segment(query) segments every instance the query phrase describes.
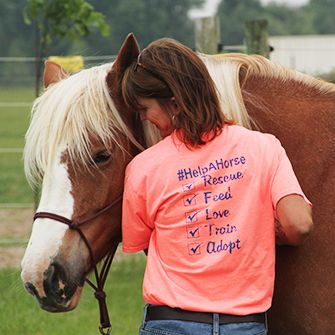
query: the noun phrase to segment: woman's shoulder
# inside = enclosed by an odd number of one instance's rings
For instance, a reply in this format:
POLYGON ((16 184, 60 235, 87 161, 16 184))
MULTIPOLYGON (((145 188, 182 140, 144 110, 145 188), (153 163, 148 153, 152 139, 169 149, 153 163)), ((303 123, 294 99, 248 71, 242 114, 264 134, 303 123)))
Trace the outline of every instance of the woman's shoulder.
POLYGON ((247 128, 237 125, 228 125, 227 128, 228 135, 230 138, 234 138, 240 142, 241 143, 242 141, 244 145, 253 145, 257 144, 262 145, 276 145, 280 144, 280 141, 273 135, 268 133, 264 133, 260 131, 256 130, 247 129, 247 128))
POLYGON ((172 149, 173 149, 171 136, 168 136, 159 142, 148 148, 143 151, 134 157, 128 165, 126 169, 134 169, 138 170, 140 169, 143 171, 154 169, 159 165, 161 165, 164 160, 169 159, 168 157, 172 149))

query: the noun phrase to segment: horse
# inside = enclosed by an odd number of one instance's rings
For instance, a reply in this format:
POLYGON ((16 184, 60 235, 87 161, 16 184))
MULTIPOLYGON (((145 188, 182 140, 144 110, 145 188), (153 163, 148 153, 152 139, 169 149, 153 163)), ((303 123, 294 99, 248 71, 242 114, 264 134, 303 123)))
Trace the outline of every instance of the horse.
MULTIPOLYGON (((158 133, 152 125, 137 120, 135 115, 124 106, 120 92, 120 84, 123 72, 139 55, 139 46, 134 36, 129 34, 123 44, 115 62, 94 67, 69 76, 60 66, 50 62, 46 64, 44 79, 46 89, 33 105, 31 122, 27 133, 24 153, 25 169, 28 181, 33 185, 42 182, 41 197, 31 235, 22 263, 21 277, 28 292, 34 295, 43 309, 50 311, 69 311, 77 306, 87 273, 96 269, 96 265, 111 250, 115 251, 121 239, 121 198, 125 166, 138 152, 160 140, 158 133)), ((303 246, 295 247, 277 247, 276 258, 276 278, 273 305, 268 314, 269 335, 327 335, 335 332, 335 323, 331 315, 335 315, 334 262, 334 234, 333 219, 335 215, 334 197, 335 191, 334 149, 335 145, 335 85, 314 78, 277 65, 262 57, 238 54, 199 55, 203 61, 216 84, 223 112, 238 124, 275 135, 286 150, 302 188, 313 204, 314 230, 303 246)))

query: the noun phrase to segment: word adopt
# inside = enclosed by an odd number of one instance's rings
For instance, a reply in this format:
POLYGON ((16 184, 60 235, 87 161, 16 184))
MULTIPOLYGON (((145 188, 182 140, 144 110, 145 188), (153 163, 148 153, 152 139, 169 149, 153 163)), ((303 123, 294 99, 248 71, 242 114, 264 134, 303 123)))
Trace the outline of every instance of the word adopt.
POLYGON ((207 246, 206 250, 208 254, 219 253, 224 252, 228 252, 231 254, 235 251, 241 249, 240 242, 242 242, 238 239, 234 240, 236 241, 231 241, 224 243, 223 240, 220 240, 220 242, 213 241, 209 241, 207 244, 207 246))

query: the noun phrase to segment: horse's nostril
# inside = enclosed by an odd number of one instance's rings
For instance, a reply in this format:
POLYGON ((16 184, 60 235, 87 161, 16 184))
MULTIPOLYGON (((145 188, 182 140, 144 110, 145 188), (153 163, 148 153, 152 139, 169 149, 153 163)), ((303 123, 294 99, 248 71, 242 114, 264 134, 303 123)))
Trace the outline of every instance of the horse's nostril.
POLYGON ((57 299, 61 299, 65 298, 64 293, 64 289, 66 281, 66 275, 64 270, 62 266, 61 267, 58 263, 54 263, 49 266, 49 268, 45 271, 44 275, 44 279, 43 284, 46 296, 53 296, 59 298, 57 299))
POLYGON ((29 293, 34 296, 37 296, 38 298, 38 294, 37 290, 34 285, 28 282, 24 284, 25 288, 28 292, 29 293))

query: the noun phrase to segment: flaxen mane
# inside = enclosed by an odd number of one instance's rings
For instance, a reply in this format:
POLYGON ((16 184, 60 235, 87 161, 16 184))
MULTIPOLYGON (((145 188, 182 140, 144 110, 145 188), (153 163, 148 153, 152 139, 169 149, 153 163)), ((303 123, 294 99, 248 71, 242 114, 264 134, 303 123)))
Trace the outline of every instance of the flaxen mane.
MULTIPOLYGON (((213 79, 216 84, 219 94, 223 111, 228 117, 233 119, 236 123, 248 128, 252 128, 253 124, 249 117, 243 100, 242 91, 244 94, 244 99, 249 99, 252 105, 263 103, 251 96, 248 96, 248 92, 243 92, 243 82, 240 84, 240 75, 243 70, 245 83, 251 76, 258 76, 264 81, 281 80, 283 84, 294 81, 301 85, 311 87, 316 91, 323 94, 335 92, 334 85, 271 62, 265 58, 257 55, 231 54, 223 55, 200 55, 213 79)), ((268 109, 265 105, 260 109, 268 109)))
MULTIPOLYGON (((136 146, 141 147, 123 121, 110 96, 106 81, 106 75, 111 68, 112 64, 106 64, 82 71, 56 84, 50 86, 34 103, 32 110, 32 120, 26 136, 26 144, 24 153, 25 169, 28 180, 33 183, 40 179, 56 157, 56 152, 62 145, 66 147, 70 160, 80 160, 84 165, 88 165, 91 159, 90 145, 92 138, 98 138, 106 145, 112 141, 117 145, 121 146, 118 135, 121 133, 127 136, 136 146)), ((312 87, 321 93, 335 92, 334 85, 325 82, 275 64, 260 56, 249 56, 241 54, 217 55, 203 55, 198 55, 205 63, 217 87, 222 109, 225 114, 239 124, 245 127, 252 128, 253 124, 249 117, 243 100, 242 93, 255 104, 258 100, 248 96, 248 92, 243 92, 243 82, 240 86, 240 74, 242 70, 245 74, 244 81, 253 76, 258 76, 267 81, 275 79, 283 80, 283 85, 287 82, 292 80, 304 85, 312 87)), ((144 128, 148 146, 156 143, 161 139, 155 127, 147 123, 144 128)))
POLYGON ((120 146, 119 134, 121 133, 127 136, 135 145, 139 146, 134 137, 120 116, 110 96, 106 80, 106 75, 111 68, 112 64, 106 64, 81 71, 51 86, 33 103, 31 123, 26 135, 26 143, 24 153, 25 172, 29 182, 33 184, 41 179, 44 173, 56 158, 56 153, 62 145, 67 149, 67 153, 72 160, 79 160, 87 167, 91 160, 90 144, 93 138, 99 139, 105 145, 112 142, 120 146))

